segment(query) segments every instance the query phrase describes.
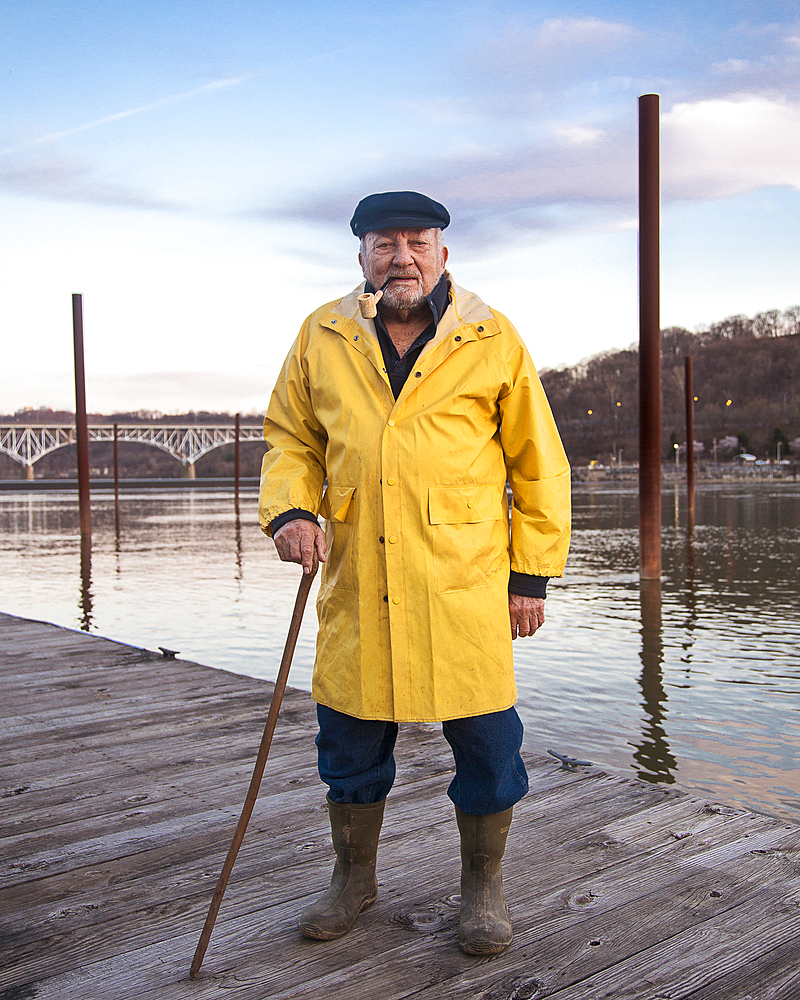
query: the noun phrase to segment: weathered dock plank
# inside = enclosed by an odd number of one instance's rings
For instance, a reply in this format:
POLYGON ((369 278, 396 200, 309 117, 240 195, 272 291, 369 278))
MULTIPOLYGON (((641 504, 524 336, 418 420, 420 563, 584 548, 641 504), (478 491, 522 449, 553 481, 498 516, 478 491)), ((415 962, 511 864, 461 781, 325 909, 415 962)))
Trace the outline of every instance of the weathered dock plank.
POLYGON ((331 853, 323 793, 315 772, 313 704, 305 693, 288 690, 262 790, 198 982, 188 981, 188 966, 244 796, 268 704, 270 685, 69 630, 0 614, 0 680, 3 686, 4 752, 0 765, 3 806, 0 822, 0 1000, 66 1000, 309 999, 324 996, 389 1000, 520 1000, 526 998, 653 1000, 789 1000, 800 996, 795 944, 800 927, 800 827, 592 768, 570 774, 548 758, 528 756, 532 792, 518 805, 505 868, 516 933, 512 949, 493 960, 467 958, 457 949, 458 849, 454 818, 445 791, 453 771, 449 749, 435 726, 403 726, 398 747, 398 782, 391 795, 379 858, 380 899, 348 936, 334 943, 305 942, 294 929, 297 912, 329 879, 331 853))

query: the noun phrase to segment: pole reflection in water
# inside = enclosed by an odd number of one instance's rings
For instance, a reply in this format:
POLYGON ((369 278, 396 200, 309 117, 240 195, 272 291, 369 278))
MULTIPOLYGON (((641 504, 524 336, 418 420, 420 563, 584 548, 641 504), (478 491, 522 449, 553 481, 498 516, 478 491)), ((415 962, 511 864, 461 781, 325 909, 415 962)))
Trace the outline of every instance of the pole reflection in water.
POLYGON ((641 632, 642 642, 640 655, 642 670, 639 681, 643 698, 642 705, 645 711, 642 728, 642 737, 633 756, 639 765, 638 776, 651 782, 674 783, 677 760, 671 752, 664 725, 667 697, 663 682, 664 644, 662 634, 661 580, 640 580, 641 632))
POLYGON ((118 449, 118 424, 115 423, 113 429, 113 455, 114 477, 115 522, 117 541, 119 540, 119 519, 120 515, 119 508, 119 472, 118 449))
POLYGON ((93 602, 91 573, 92 539, 90 533, 82 533, 80 548, 80 577, 81 581, 79 605, 79 621, 81 630, 88 632, 91 631, 93 602))
POLYGON ((234 501, 235 519, 234 525, 235 533, 235 553, 236 569, 235 578, 240 588, 243 580, 243 545, 240 510, 239 495, 237 488, 234 501))
POLYGON ((696 583, 697 575, 694 521, 693 516, 688 519, 686 536, 687 544, 687 570, 685 592, 687 615, 685 626, 686 639, 681 643, 684 654, 682 658, 686 666, 686 676, 690 676, 691 670, 692 653, 698 621, 696 583))

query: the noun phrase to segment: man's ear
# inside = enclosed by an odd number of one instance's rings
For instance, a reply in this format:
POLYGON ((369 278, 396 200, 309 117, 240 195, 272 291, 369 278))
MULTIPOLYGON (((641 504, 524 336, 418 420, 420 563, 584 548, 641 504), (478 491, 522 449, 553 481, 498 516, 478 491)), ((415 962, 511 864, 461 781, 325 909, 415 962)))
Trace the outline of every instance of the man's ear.
POLYGON ((443 245, 442 250, 442 255, 443 267, 446 266, 447 261, 449 256, 449 251, 447 247, 443 245))

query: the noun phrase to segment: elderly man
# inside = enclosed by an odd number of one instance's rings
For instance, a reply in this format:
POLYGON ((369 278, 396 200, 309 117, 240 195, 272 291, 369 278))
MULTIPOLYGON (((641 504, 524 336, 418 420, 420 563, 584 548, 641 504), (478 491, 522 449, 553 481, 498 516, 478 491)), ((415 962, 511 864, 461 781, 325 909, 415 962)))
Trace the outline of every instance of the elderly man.
POLYGON ((299 929, 307 938, 339 938, 377 897, 376 854, 386 798, 395 776, 394 749, 398 722, 440 722, 453 751, 456 772, 447 792, 455 806, 462 860, 459 946, 470 955, 499 953, 512 942, 512 927, 503 892, 501 865, 514 804, 527 792, 527 775, 519 752, 523 729, 516 712, 511 640, 533 635, 543 623, 546 578, 562 575, 568 547, 570 479, 568 464, 535 368, 510 321, 454 282, 445 266, 449 255, 441 237, 450 217, 443 205, 415 192, 392 192, 363 198, 351 220, 365 282, 348 295, 317 310, 306 320, 275 387, 264 424, 269 450, 264 459, 259 507, 262 528, 273 537, 280 559, 299 563, 310 573, 314 554, 324 563, 317 607, 319 628, 312 689, 319 721, 318 762, 327 797, 336 861, 330 888, 300 915, 299 929), (507 480, 513 495, 509 532, 507 480))

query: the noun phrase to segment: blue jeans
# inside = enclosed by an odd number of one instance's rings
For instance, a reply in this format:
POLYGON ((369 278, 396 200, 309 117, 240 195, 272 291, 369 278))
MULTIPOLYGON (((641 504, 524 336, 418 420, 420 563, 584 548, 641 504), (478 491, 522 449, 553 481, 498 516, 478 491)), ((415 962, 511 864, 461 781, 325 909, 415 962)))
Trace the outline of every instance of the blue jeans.
MULTIPOLYGON (((443 735, 452 748, 457 772, 446 793, 462 812, 472 815, 488 815, 506 810, 520 800, 528 790, 527 772, 519 752, 522 743, 523 727, 515 708, 506 711, 442 722, 443 735)), ((329 797, 333 802, 364 804, 374 803, 384 799, 392 787, 396 772, 394 749, 398 731, 398 723, 376 720, 360 720, 318 704, 317 713, 320 730, 316 740, 320 778, 329 786, 329 797)))

